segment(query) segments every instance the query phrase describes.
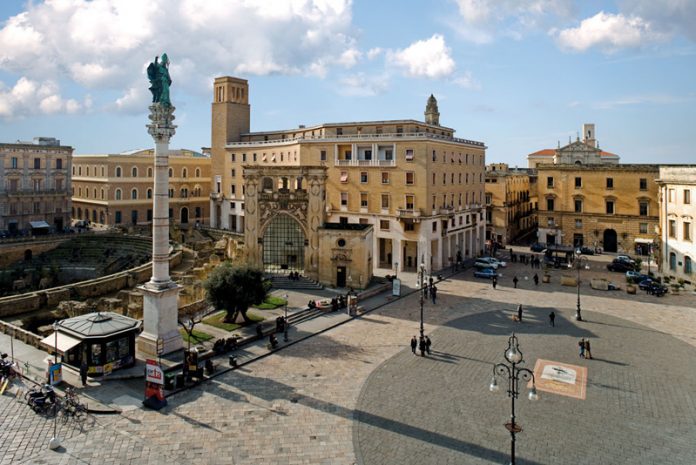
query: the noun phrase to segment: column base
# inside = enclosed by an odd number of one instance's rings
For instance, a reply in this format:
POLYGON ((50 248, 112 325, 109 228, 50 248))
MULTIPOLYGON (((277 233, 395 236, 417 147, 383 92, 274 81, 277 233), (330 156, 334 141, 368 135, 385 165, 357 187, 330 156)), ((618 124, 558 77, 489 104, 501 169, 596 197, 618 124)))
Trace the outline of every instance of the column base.
POLYGON ((184 349, 183 348, 183 340, 181 335, 177 330, 173 333, 160 335, 152 334, 144 332, 139 335, 136 340, 136 351, 142 358, 157 359, 158 355, 164 355, 184 349), (162 350, 161 354, 158 354, 158 339, 161 339, 161 346, 162 350))
POLYGON ((156 287, 162 287, 154 289, 151 282, 137 288, 143 293, 143 302, 144 330, 136 341, 137 350, 145 357, 157 357, 157 344, 160 339, 161 356, 176 351, 183 349, 183 340, 178 330, 178 292, 182 287, 171 281, 167 284, 163 283, 156 287))

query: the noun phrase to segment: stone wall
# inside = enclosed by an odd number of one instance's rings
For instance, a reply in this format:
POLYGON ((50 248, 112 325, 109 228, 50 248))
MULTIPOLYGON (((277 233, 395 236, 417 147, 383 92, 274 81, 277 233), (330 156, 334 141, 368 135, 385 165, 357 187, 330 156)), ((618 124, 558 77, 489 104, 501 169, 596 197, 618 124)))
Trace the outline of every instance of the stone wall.
POLYGON ((25 240, 16 242, 12 241, 3 241, 0 245, 0 268, 5 268, 17 262, 24 260, 25 252, 30 249, 34 258, 42 253, 47 252, 56 248, 62 243, 74 238, 74 236, 67 236, 52 237, 49 239, 39 239, 25 240))
MULTIPOLYGON (((152 263, 150 262, 138 267, 111 275, 68 285, 24 294, 0 298, 0 318, 3 318, 41 309, 43 307, 56 305, 62 301, 75 297, 82 298, 99 296, 114 292, 146 282, 151 276, 152 263)), ((169 257, 170 269, 176 266, 182 262, 182 252, 176 252, 169 257)))

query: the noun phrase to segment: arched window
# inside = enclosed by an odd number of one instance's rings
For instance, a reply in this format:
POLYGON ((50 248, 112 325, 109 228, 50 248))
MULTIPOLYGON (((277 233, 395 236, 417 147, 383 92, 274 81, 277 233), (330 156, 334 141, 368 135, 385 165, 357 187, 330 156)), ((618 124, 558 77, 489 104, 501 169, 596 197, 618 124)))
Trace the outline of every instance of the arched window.
POLYGON ((692 272, 692 261, 690 257, 689 256, 685 256, 684 259, 684 273, 687 274, 691 274, 692 272))
POLYGON ((93 198, 95 198, 96 200, 97 196, 97 190, 95 187, 93 190, 93 198))
POLYGON ((152 178, 153 176, 153 170, 150 166, 147 170, 147 176, 148 178, 152 178))
POLYGON ((90 176, 90 169, 88 165, 86 168, 86 176, 90 176))
POLYGON ((89 188, 85 188, 85 198, 89 198, 89 188))
POLYGON ((80 187, 78 187, 78 197, 82 197, 82 188, 80 187))
POLYGON ((74 165, 72 168, 72 175, 75 176, 76 170, 74 165))
POLYGON ((182 170, 182 178, 187 178, 187 170, 188 169, 184 168, 182 170))
POLYGON ((169 198, 173 198, 174 196, 174 189, 170 188, 168 192, 169 198))
POLYGON ((669 264, 670 270, 676 270, 676 255, 674 252, 670 252, 669 257, 669 264))
POLYGON ((201 172, 200 168, 196 168, 195 171, 195 177, 197 178, 201 176, 201 172))
POLYGON ((82 174, 82 170, 80 165, 78 168, 78 176, 81 176, 82 174))
POLYGON ((137 200, 138 197, 138 193, 137 189, 133 188, 131 192, 131 199, 133 200, 137 200))
POLYGON ((82 209, 79 207, 78 206, 77 213, 77 218, 80 219, 81 219, 82 215, 82 209))
POLYGON ((148 188, 146 192, 147 199, 152 199, 152 189, 150 188, 148 188))
POLYGON ((122 173, 121 167, 116 167, 115 174, 116 177, 121 177, 122 173))
POLYGON ((103 200, 105 197, 105 193, 103 187, 101 190, 101 199, 103 200))
POLYGON ((131 177, 135 177, 134 178, 138 177, 138 171, 137 167, 132 167, 131 173, 131 177))
POLYGON ((101 170, 101 176, 104 177, 105 173, 105 169, 102 165, 101 170))
POLYGON ((122 198, 122 193, 121 189, 116 189, 115 194, 115 200, 121 200, 122 198))
POLYGON ((185 188, 181 188, 180 193, 181 198, 188 198, 188 189, 184 187, 185 188))
POLYGON ((97 212, 98 211, 94 210, 92 212, 92 222, 97 222, 97 212))

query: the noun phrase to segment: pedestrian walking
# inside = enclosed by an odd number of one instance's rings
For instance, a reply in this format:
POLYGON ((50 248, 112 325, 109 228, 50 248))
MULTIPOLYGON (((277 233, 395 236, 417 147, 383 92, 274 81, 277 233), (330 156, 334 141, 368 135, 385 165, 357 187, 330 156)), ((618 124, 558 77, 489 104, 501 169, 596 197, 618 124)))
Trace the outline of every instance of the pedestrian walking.
POLYGON ((509 251, 510 255, 510 259, 512 263, 513 260, 513 250, 511 246, 509 251))
POLYGON ((421 356, 425 357, 426 345, 424 338, 421 335, 419 342, 419 348, 421 356))
POLYGON ((588 338, 586 341, 585 339, 584 350, 584 357, 587 359, 591 359, 593 358, 591 352, 590 342, 588 338))
POLYGON ((493 289, 496 289, 497 283, 497 277, 493 277, 492 279, 492 283, 493 289))
POLYGON ((417 341, 416 336, 413 336, 410 342, 411 348, 413 354, 416 355, 416 350, 418 342, 417 341))
POLYGON ((517 311, 517 318, 519 322, 522 322, 523 311, 522 306, 521 304, 518 304, 517 311))
POLYGON ((437 291, 437 287, 434 285, 433 285, 430 290, 432 301, 433 304, 436 304, 437 291))
POLYGON ((579 350, 579 356, 582 358, 584 358, 585 354, 585 342, 584 338, 580 338, 582 339, 578 342, 579 350))
POLYGON ((430 355, 431 353, 431 347, 432 343, 429 337, 427 335, 425 338, 425 345, 427 354, 430 355))
POLYGON ((82 386, 86 386, 87 382, 88 366, 87 362, 86 357, 87 356, 83 355, 80 367, 80 376, 82 384, 82 386))
POLYGON ((514 276, 513 280, 514 288, 517 288, 518 281, 519 281, 517 277, 518 276, 514 276))
POLYGON ((551 311, 549 315, 550 326, 555 327, 555 312, 553 311, 551 311))
POLYGON ((538 274, 535 273, 533 277, 534 283, 537 287, 539 283, 539 279, 538 274))

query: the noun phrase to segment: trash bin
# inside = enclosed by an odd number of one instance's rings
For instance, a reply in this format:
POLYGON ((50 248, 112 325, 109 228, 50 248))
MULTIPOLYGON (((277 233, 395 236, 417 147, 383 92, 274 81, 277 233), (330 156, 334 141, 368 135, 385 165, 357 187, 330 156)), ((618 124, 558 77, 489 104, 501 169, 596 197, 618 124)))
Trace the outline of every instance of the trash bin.
POLYGON ((166 373, 168 374, 165 374, 165 378, 164 389, 168 390, 172 390, 174 389, 175 375, 170 373, 166 373))
POLYGON ((185 384, 185 380, 183 372, 178 374, 176 374, 176 388, 178 389, 183 388, 185 384))

